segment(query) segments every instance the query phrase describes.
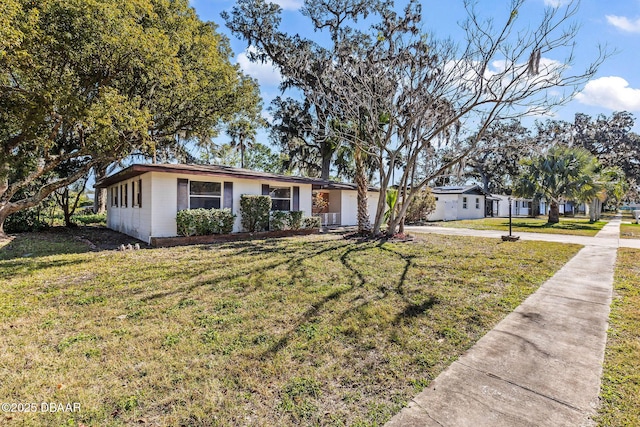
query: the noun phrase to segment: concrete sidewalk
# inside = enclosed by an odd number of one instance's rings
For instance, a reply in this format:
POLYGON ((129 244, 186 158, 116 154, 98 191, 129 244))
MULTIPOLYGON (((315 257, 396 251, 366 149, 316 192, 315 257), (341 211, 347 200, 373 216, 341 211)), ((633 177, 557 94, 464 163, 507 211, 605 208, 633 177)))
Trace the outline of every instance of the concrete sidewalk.
MULTIPOLYGON (((600 232, 595 236, 587 236, 556 234, 537 233, 525 232, 516 232, 515 235, 520 236, 521 240, 534 241, 545 241, 563 243, 573 243, 583 245, 590 245, 610 247, 627 247, 640 249, 640 239, 619 239, 619 222, 615 225, 615 219, 606 224, 600 232), (607 227, 618 227, 613 231, 605 231, 614 229, 607 227)), ((500 238, 508 232, 496 230, 480 230, 461 228, 452 228, 436 226, 406 226, 404 231, 417 234, 437 234, 467 236, 473 236, 493 238, 500 238)))
MULTIPOLYGON (((584 248, 540 288, 441 374, 386 425, 388 426, 447 426, 456 427, 505 426, 591 426, 590 417, 596 412, 606 340, 620 222, 619 217, 606 225, 595 237, 561 236, 562 242, 584 244, 584 248)), ((524 238, 535 233, 516 233, 524 238)), ((488 235, 484 233, 462 235, 488 235)))

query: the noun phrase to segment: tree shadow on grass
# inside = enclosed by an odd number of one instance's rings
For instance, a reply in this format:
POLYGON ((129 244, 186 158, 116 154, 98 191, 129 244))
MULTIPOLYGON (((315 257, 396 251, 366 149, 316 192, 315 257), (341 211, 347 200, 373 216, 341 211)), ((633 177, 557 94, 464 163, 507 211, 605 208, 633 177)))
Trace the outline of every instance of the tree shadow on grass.
POLYGON ((405 301, 406 307, 397 314, 392 324, 397 327, 403 320, 422 316, 439 302, 438 297, 431 296, 427 299, 418 303, 411 300, 405 295, 404 287, 408 271, 412 267, 414 255, 406 255, 388 248, 381 242, 374 245, 368 242, 359 242, 344 251, 340 256, 341 264, 352 274, 352 281, 349 287, 333 292, 320 300, 298 317, 293 326, 276 342, 263 353, 262 358, 272 355, 287 347, 301 326, 307 323, 314 322, 322 314, 322 310, 326 305, 360 289, 365 288, 366 278, 350 259, 354 255, 377 247, 401 258, 405 263, 401 274, 396 285, 391 289, 382 285, 378 286, 379 294, 373 299, 357 295, 352 302, 361 300, 360 304, 355 304, 341 314, 337 320, 342 321, 348 316, 374 301, 387 298, 391 292, 397 295, 405 301))
POLYGON ((398 313, 393 323, 396 325, 400 324, 401 322, 408 319, 420 317, 426 314, 426 312, 433 308, 435 306, 441 302, 436 296, 431 296, 421 303, 411 303, 406 306, 405 309, 398 313))
POLYGON ((18 258, 16 259, 0 260, 0 278, 7 280, 20 276, 24 276, 30 272, 36 271, 40 272, 46 269, 67 267, 82 264, 88 261, 84 259, 63 260, 61 259, 49 260, 41 260, 26 258, 18 258))
MULTIPOLYGON (((350 265, 348 258, 350 254, 370 249, 371 245, 365 242, 351 244, 340 256, 341 263, 352 275, 352 281, 350 286, 331 293, 312 305, 310 309, 307 310, 294 322, 294 326, 284 333, 280 339, 271 346, 263 353, 262 357, 266 357, 274 354, 287 347, 289 343, 303 324, 312 322, 320 316, 322 310, 327 304, 340 298, 365 284, 365 278, 357 269, 350 265)), ((342 249, 343 245, 336 247, 331 250, 342 249)), ((309 259, 305 257, 297 261, 298 265, 304 259, 309 259)))
MULTIPOLYGON (((272 259, 263 257, 253 262, 243 265, 239 268, 234 266, 237 270, 221 276, 209 279, 199 281, 191 285, 173 289, 165 292, 158 292, 154 294, 143 297, 141 300, 145 302, 184 293, 186 294, 204 286, 216 286, 221 284, 228 283, 239 278, 257 274, 283 266, 287 265, 292 266, 299 265, 305 260, 311 259, 341 247, 341 241, 336 241, 327 247, 316 248, 315 250, 309 250, 307 245, 303 251, 299 248, 292 250, 281 251, 276 248, 268 246, 264 251, 260 250, 260 244, 243 242, 239 247, 243 248, 233 256, 240 254, 252 256, 271 253, 278 254, 280 259, 272 259), (291 253, 298 254, 294 257, 290 257, 291 253)), ((237 247, 235 243, 233 244, 224 244, 226 249, 237 247)), ((245 293, 250 292, 251 288, 246 288, 245 293)), ((194 278, 197 274, 188 274, 194 278)), ((205 267, 201 272, 207 271, 205 267)))
MULTIPOLYGON (((544 229, 552 229, 575 230, 585 230, 596 231, 602 228, 594 223, 563 222, 557 223, 537 223, 513 221, 512 223, 513 227, 516 227, 526 229, 533 229, 537 230, 544 229)), ((504 225, 508 226, 508 221, 504 225)))

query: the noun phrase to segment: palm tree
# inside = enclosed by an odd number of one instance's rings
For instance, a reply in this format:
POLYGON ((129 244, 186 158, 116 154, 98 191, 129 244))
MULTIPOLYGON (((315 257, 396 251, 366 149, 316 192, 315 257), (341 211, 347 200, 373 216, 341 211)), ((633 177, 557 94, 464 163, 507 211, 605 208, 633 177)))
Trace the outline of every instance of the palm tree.
POLYGON ((577 196, 576 200, 580 202, 587 203, 591 222, 599 221, 603 202, 608 199, 612 200, 616 202, 622 199, 627 190, 627 185, 626 177, 622 169, 618 167, 614 167, 602 168, 600 165, 596 170, 592 179, 593 185, 580 190, 577 196))
POLYGON ((245 150, 251 147, 256 140, 257 130, 258 127, 262 127, 262 124, 254 120, 244 117, 239 117, 228 125, 226 133, 231 139, 230 145, 240 151, 240 157, 241 167, 245 168, 245 150))
POLYGON ((548 223, 559 223, 559 203, 562 199, 573 200, 583 199, 587 200, 597 196, 601 188, 596 180, 597 170, 599 166, 597 159, 587 151, 581 148, 553 147, 546 154, 530 159, 523 160, 524 173, 516 182, 516 194, 521 197, 543 196, 550 204, 548 223))

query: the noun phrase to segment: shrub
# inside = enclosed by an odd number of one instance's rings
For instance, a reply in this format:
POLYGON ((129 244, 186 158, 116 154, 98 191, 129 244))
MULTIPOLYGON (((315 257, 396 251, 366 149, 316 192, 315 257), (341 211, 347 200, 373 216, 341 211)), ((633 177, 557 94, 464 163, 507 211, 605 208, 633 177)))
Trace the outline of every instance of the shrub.
POLYGON ((270 213, 269 230, 273 231, 277 231, 286 230, 290 219, 290 215, 288 211, 273 211, 270 213))
POLYGON ((302 228, 306 229, 315 228, 320 228, 321 226, 321 218, 319 217, 313 216, 315 217, 306 217, 302 219, 302 228))
POLYGON ((409 223, 416 222, 425 221, 429 215, 435 210, 436 206, 435 198, 430 189, 427 188, 414 196, 409 205, 406 212, 405 221, 409 223))
POLYGON ((244 230, 250 232, 256 232, 265 230, 269 225, 269 214, 271 207, 271 199, 269 196, 253 195, 242 195, 240 199, 240 204, 241 224, 244 230))
POLYGON ((293 230, 297 230, 301 228, 302 224, 303 212, 301 211, 289 211, 288 227, 293 230))
POLYGON ((302 227, 303 211, 271 211, 270 216, 269 229, 273 231, 289 230, 297 230, 302 227))
POLYGON ((106 213, 104 214, 77 214, 72 216, 72 221, 75 222, 81 223, 85 225, 92 224, 106 224, 106 213))
POLYGON ((23 232, 40 231, 49 228, 49 225, 40 218, 40 213, 38 208, 28 208, 30 209, 25 209, 12 214, 7 218, 4 225, 4 229, 6 233, 14 233, 23 232))
POLYGON ((176 217, 177 231, 178 235, 186 236, 220 234, 227 234, 232 232, 234 222, 236 215, 231 213, 231 209, 204 209, 183 210, 178 212, 176 217))

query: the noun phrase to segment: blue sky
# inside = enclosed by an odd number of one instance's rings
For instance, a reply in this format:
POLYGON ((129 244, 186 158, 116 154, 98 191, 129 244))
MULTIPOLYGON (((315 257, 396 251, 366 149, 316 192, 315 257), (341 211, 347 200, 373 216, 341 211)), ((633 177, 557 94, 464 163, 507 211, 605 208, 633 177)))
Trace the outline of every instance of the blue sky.
MULTIPOLYGON (((596 76, 575 99, 555 112, 555 118, 571 121, 577 111, 595 116, 601 113, 609 115, 614 111, 628 110, 640 121, 640 0, 582 0, 577 14, 574 19, 580 26, 575 53, 576 60, 573 66, 579 71, 597 56, 598 43, 618 52, 609 58, 600 68, 596 76)), ((239 63, 245 72, 259 80, 265 108, 274 97, 280 95, 278 73, 268 64, 252 64, 246 59, 247 45, 245 41, 236 38, 230 34, 220 16, 222 11, 231 9, 236 0, 190 0, 191 4, 196 10, 201 19, 216 22, 219 26, 219 30, 230 38, 235 62, 239 63)), ((456 39, 462 33, 459 24, 466 16, 461 0, 424 0, 423 5, 424 30, 441 38, 449 37, 456 39)), ((303 0, 273 0, 283 8, 281 29, 291 34, 298 33, 306 37, 317 39, 318 35, 309 30, 309 21, 298 12, 303 0)), ((533 25, 546 7, 561 5, 568 0, 528 0, 517 18, 533 25)), ((504 17, 510 2, 506 0, 480 0, 479 12, 485 16, 495 14, 497 18, 504 17)), ((640 132, 640 123, 636 123, 635 131, 640 132)), ((267 137, 261 134, 260 139, 267 137)), ((402 4, 402 0, 395 3, 402 4)))

